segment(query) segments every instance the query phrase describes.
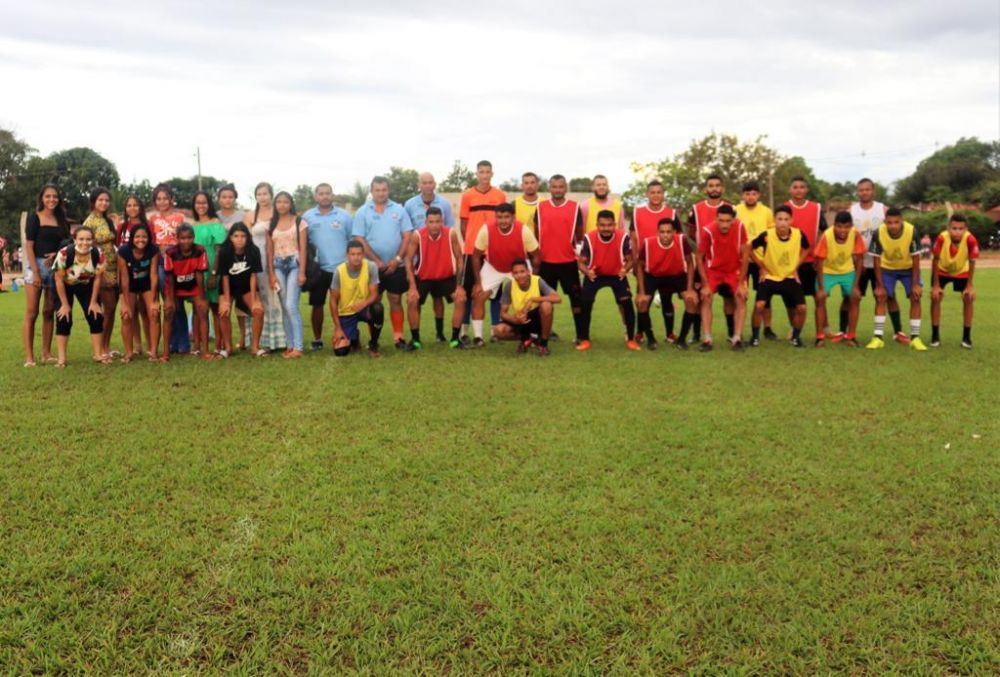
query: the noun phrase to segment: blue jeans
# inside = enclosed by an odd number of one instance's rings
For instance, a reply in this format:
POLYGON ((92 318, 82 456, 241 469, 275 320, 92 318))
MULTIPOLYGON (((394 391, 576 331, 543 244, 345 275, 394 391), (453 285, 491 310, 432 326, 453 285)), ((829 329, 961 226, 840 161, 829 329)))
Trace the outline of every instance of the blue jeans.
MULTIPOLYGON (((191 348, 188 317, 185 310, 185 304, 177 302, 171 328, 170 345, 166 348, 171 353, 189 353, 191 348)), ((159 285, 161 296, 165 294, 166 274, 164 266, 164 253, 159 256, 159 285)))
POLYGON ((275 272, 279 285, 278 293, 283 309, 282 319, 288 348, 299 351, 303 350, 303 325, 299 306, 300 288, 298 281, 299 263, 297 255, 286 257, 275 257, 273 262, 275 272))

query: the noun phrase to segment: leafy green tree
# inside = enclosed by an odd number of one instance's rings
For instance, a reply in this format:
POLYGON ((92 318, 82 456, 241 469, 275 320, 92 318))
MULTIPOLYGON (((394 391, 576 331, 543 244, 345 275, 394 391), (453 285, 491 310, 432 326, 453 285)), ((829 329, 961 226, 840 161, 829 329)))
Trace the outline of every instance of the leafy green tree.
POLYGON ((12 245, 20 241, 19 225, 20 221, 20 212, 31 210, 40 183, 28 173, 27 168, 30 161, 34 156, 35 150, 25 141, 17 137, 10 130, 0 129, 0 235, 12 245))
MULTIPOLYGON (((801 177, 807 181, 809 188, 806 198, 826 204, 829 199, 829 184, 818 179, 803 158, 797 156, 784 159, 774 171, 773 179, 774 193, 774 203, 781 204, 789 198, 789 189, 794 178, 801 177)), ((767 191, 767 181, 762 181, 762 191, 767 191)), ((768 192, 761 193, 767 199, 768 192)))
POLYGON ((511 177, 499 183, 498 188, 503 191, 508 192, 521 192, 521 182, 519 178, 515 177, 511 177))
MULTIPOLYGON (((935 236, 946 229, 948 220, 950 216, 948 209, 944 208, 939 208, 926 212, 913 211, 907 210, 904 214, 904 218, 912 223, 920 233, 935 236)), ((981 211, 966 209, 954 210, 966 216, 969 230, 981 243, 985 243, 996 227, 989 217, 981 211)))
POLYGON ((120 182, 118 172, 114 164, 92 149, 85 147, 77 147, 53 153, 47 156, 45 165, 39 170, 49 172, 40 183, 49 182, 55 183, 63 193, 69 216, 78 219, 83 218, 89 210, 89 192, 95 188, 102 187, 112 190, 116 189, 120 182))
POLYGON ((474 172, 466 165, 457 159, 453 165, 452 169, 442 182, 439 183, 438 188, 439 192, 461 192, 465 190, 476 183, 476 178, 474 172))
POLYGON ((591 192, 592 179, 589 177, 572 177, 568 183, 568 192, 591 192))
POLYGON ((385 176, 389 181, 389 186, 390 190, 389 195, 390 199, 396 202, 403 203, 419 191, 419 174, 418 170, 392 166, 389 171, 385 176))
POLYGON ((314 196, 314 188, 306 184, 299 184, 292 193, 296 209, 300 214, 311 208, 315 205, 314 196))
POLYGON ((954 144, 940 149, 919 163, 914 173, 900 181, 896 187, 896 196, 898 200, 911 204, 935 201, 947 193, 955 199, 964 202, 972 201, 977 193, 986 184, 1000 179, 1000 141, 984 142, 975 137, 967 138, 962 137, 954 144))
MULTIPOLYGON (((197 175, 189 178, 174 177, 163 182, 171 186, 175 193, 177 208, 190 210, 194 195, 199 189, 197 175)), ((226 185, 229 181, 211 176, 202 176, 201 183, 202 189, 210 194, 215 202, 219 187, 226 185)))
POLYGON ((984 210, 988 210, 1000 204, 1000 180, 987 181, 980 185, 974 196, 984 210))

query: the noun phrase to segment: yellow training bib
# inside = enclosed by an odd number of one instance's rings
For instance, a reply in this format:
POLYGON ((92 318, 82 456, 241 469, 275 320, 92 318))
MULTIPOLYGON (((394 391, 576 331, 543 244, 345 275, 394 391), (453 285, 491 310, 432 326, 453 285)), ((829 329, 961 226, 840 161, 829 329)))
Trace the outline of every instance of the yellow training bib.
POLYGON ((615 213, 616 221, 616 225, 618 225, 622 207, 620 200, 617 198, 612 198, 612 203, 610 207, 601 206, 593 196, 588 199, 588 206, 587 219, 585 225, 585 232, 588 233, 597 229, 597 218, 599 212, 608 209, 615 213))
POLYGON ((541 296, 540 287, 540 277, 532 274, 528 288, 524 291, 512 278, 511 283, 511 314, 517 315, 523 310, 529 312, 538 307, 538 303, 532 303, 526 308, 528 298, 541 296))
POLYGON ((824 274, 841 275, 855 272, 855 266, 853 257, 858 233, 855 229, 851 229, 845 242, 843 243, 838 242, 835 235, 834 228, 830 227, 823 234, 827 253, 823 265, 824 274))
POLYGON ((780 281, 794 277, 800 263, 802 234, 797 228, 791 228, 788 240, 782 240, 777 234, 776 230, 767 231, 767 238, 766 247, 761 255, 758 249, 758 255, 762 261, 766 280, 780 281))
POLYGON ((521 223, 530 230, 537 238, 537 232, 535 222, 535 216, 538 205, 538 200, 534 203, 527 202, 521 195, 514 199, 515 215, 515 220, 521 223))
POLYGON ((969 233, 967 230, 963 235, 957 247, 957 250, 953 257, 950 250, 952 245, 951 237, 949 233, 945 232, 943 236, 943 240, 938 262, 938 266, 940 273, 950 277, 964 274, 969 272, 969 260, 968 243, 969 233))
POLYGON ((887 225, 883 223, 879 228, 877 236, 882 250, 881 257, 881 268, 888 270, 905 270, 912 269, 913 263, 911 250, 915 229, 911 223, 904 221, 902 233, 899 237, 894 238, 889 234, 887 225))
POLYGON ((357 303, 365 301, 368 297, 370 289, 368 261, 364 260, 358 278, 353 278, 349 275, 347 262, 339 264, 337 271, 339 278, 339 288, 338 315, 342 317, 356 314, 352 307, 357 303))

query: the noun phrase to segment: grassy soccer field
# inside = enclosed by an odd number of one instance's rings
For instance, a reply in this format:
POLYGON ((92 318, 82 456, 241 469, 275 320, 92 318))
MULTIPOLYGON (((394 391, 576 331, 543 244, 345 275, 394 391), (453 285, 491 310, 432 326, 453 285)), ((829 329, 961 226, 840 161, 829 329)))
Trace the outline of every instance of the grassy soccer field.
MULTIPOLYGON (((974 351, 959 349, 961 301, 948 292, 941 348, 921 355, 893 343, 879 353, 837 347, 795 350, 782 341, 743 353, 626 352, 611 297, 599 299, 592 352, 577 355, 568 340, 554 343, 552 358, 515 357, 510 343, 463 355, 432 344, 420 354, 337 360, 328 352, 295 362, 241 356, 215 364, 180 358, 169 365, 91 365, 85 325, 78 314, 69 369, 23 369, 19 330, 24 294, 0 294, 0 398, 0 671, 11 673, 81 671, 108 673, 220 671, 361 672, 787 673, 848 672, 997 673, 1000 667, 1000 427, 997 422, 1000 270, 980 271, 974 351)), ((557 331, 572 337, 568 307, 558 308, 557 331)), ((871 298, 864 303, 862 337, 869 338, 871 298)), ((434 336, 428 314, 423 337, 434 336)))

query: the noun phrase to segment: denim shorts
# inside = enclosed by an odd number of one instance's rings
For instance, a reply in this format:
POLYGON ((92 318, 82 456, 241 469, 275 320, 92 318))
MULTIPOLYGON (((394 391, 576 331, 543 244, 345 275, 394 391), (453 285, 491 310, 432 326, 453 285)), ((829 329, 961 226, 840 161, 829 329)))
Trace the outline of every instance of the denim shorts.
POLYGON ((27 286, 33 284, 34 278, 34 271, 38 271, 41 281, 41 288, 54 288, 54 271, 50 266, 46 265, 44 257, 35 258, 35 266, 31 269, 25 269, 24 274, 24 281, 27 286))

